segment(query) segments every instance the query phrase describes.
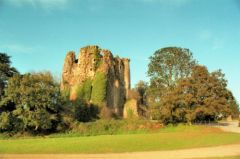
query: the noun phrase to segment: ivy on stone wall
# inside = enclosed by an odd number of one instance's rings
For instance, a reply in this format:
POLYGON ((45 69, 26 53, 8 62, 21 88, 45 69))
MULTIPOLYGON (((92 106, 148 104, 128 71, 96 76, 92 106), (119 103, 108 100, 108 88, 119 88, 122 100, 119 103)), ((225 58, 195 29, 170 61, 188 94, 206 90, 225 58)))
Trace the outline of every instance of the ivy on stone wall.
POLYGON ((87 102, 90 101, 91 97, 92 87, 92 81, 91 79, 87 79, 78 87, 77 91, 77 95, 79 99, 85 101, 83 102, 87 102))
POLYGON ((95 61, 94 70, 96 71, 98 67, 99 69, 99 67, 101 63, 101 57, 102 57, 100 53, 101 51, 102 50, 98 49, 94 52, 94 63, 95 61))
POLYGON ((93 79, 92 89, 91 100, 93 103, 94 104, 99 106, 103 106, 105 98, 106 98, 106 93, 107 79, 105 74, 101 72, 97 72, 94 81, 93 79))

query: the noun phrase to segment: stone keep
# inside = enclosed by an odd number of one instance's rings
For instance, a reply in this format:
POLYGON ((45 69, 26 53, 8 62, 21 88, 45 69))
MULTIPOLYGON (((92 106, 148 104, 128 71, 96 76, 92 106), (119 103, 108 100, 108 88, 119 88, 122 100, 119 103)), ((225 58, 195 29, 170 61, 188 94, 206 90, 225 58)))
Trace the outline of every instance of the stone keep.
MULTIPOLYGON (((128 97, 128 93, 130 89, 130 63, 129 65, 130 60, 126 58, 113 57, 112 53, 108 50, 103 50, 96 46, 87 46, 80 49, 80 52, 77 58, 76 57, 75 52, 71 51, 67 53, 64 63, 63 72, 62 70, 61 91, 69 91, 70 100, 75 100, 78 98, 77 89, 85 80, 89 79, 94 80, 97 72, 101 72, 105 75, 107 80, 106 85, 106 93, 104 101, 104 105, 112 111, 118 115, 123 116, 123 108, 126 101, 128 97)), ((91 100, 88 102, 91 103, 91 100)))

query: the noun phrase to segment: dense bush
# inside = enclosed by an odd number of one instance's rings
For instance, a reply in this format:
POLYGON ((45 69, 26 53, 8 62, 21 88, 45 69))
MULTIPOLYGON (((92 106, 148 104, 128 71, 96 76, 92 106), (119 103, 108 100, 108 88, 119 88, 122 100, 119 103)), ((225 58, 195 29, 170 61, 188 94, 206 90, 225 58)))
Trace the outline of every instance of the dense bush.
POLYGON ((64 131, 62 132, 68 131, 72 127, 74 122, 88 122, 97 120, 99 117, 99 111, 98 107, 92 104, 84 102, 84 101, 78 99, 74 101, 70 101, 69 98, 66 98, 62 99, 62 104, 60 112, 59 111, 61 119, 57 129, 59 131, 64 131))
POLYGON ((78 122, 74 123, 74 124, 71 131, 69 132, 71 133, 79 135, 87 136, 98 135, 116 134, 129 133, 144 132, 157 130, 163 126, 161 123, 148 121, 149 120, 117 120, 111 119, 113 120, 98 120, 94 122, 84 123, 80 123, 78 122))
POLYGON ((72 101, 73 111, 75 121, 76 120, 82 122, 88 122, 94 120, 98 118, 99 111, 98 107, 92 104, 88 104, 83 102, 79 100, 75 100, 77 101, 72 101))
POLYGON ((12 118, 13 120, 12 113, 8 112, 2 112, 0 116, 0 128, 3 132, 4 131, 12 130, 13 126, 12 124, 13 122, 12 118))

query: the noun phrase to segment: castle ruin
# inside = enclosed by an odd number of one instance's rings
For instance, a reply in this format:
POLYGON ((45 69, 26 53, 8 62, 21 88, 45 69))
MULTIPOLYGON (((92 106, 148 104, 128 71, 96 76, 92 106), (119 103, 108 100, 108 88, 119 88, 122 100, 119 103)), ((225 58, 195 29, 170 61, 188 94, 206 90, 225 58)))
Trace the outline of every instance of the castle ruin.
MULTIPOLYGON (((80 52, 77 58, 76 57, 75 52, 71 51, 67 53, 64 63, 63 72, 62 70, 61 91, 69 91, 69 96, 70 100, 78 100, 78 94, 77 90, 85 81, 89 79, 94 80, 96 77, 97 73, 102 73, 106 78, 105 97, 103 102, 106 107, 114 113, 121 116, 123 115, 123 108, 126 101, 128 97, 128 93, 130 89, 130 59, 124 58, 114 57, 109 50, 103 50, 96 46, 87 46, 80 49, 80 52)), ((91 97, 88 102, 92 103, 91 97)))

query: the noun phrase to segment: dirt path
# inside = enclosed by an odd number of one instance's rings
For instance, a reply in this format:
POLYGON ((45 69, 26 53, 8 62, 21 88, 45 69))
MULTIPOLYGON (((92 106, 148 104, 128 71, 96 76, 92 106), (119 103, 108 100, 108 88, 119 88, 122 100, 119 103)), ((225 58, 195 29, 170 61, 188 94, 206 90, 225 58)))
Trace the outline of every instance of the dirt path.
POLYGON ((201 148, 190 149, 182 150, 164 151, 144 152, 125 153, 113 154, 88 154, 90 155, 82 154, 74 154, 68 155, 70 154, 44 155, 0 155, 0 159, 186 159, 199 158, 214 157, 233 156, 240 155, 240 144, 236 145, 228 145, 215 147, 201 148))

